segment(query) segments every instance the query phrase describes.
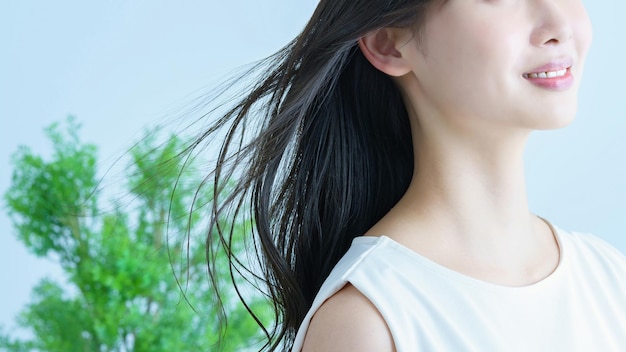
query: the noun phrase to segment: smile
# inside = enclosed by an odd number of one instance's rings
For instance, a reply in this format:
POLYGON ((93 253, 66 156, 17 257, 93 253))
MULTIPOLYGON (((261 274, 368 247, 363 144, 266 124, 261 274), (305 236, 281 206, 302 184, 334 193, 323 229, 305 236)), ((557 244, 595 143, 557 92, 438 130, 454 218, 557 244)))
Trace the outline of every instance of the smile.
POLYGON ((569 68, 560 68, 549 71, 543 71, 523 74, 524 79, 536 86, 545 89, 555 91, 563 91, 568 89, 574 85, 574 77, 569 68))
POLYGON ((532 73, 523 74, 524 78, 538 78, 543 79, 548 78, 552 78, 565 76, 566 72, 567 74, 567 69, 561 69, 563 70, 532 73))

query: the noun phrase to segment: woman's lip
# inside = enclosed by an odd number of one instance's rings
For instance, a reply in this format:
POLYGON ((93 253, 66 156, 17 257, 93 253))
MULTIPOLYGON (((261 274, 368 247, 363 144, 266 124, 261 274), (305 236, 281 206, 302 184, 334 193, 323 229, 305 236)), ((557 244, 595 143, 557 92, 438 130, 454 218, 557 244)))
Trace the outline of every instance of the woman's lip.
MULTIPOLYGON (((569 88, 573 85, 574 81, 574 77, 572 74, 570 69, 568 68, 563 76, 553 77, 540 78, 538 77, 534 78, 524 75, 524 78, 534 85, 544 89, 560 91, 565 90, 569 88)), ((553 72, 550 70, 546 71, 537 71, 540 72, 553 72)))

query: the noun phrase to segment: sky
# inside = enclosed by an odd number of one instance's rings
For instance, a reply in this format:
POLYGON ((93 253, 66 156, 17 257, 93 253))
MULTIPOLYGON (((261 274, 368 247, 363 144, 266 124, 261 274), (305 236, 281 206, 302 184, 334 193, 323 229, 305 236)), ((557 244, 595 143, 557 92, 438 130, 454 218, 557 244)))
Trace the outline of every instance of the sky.
MULTIPOLYGON (((278 50, 300 31, 313 11, 316 0, 282 0, 180 1, 147 0, 127 1, 42 1, 23 0, 0 2, 0 180, 0 193, 4 194, 9 186, 11 173, 10 157, 19 145, 28 145, 37 153, 49 156, 50 146, 44 138, 43 128, 72 114, 81 122, 83 140, 98 145, 101 169, 108 169, 142 134, 144 129, 166 121, 202 90, 215 85, 236 68, 267 56, 278 50)), ((624 92, 626 52, 623 37, 626 25, 619 15, 626 12, 626 2, 611 0, 604 2, 588 0, 585 4, 594 26, 594 40, 587 62, 580 95, 579 113, 574 123, 563 130, 533 133, 526 154, 526 174, 531 210, 564 229, 594 233, 626 253, 626 97, 624 92)), ((29 298, 31 289, 43 276, 63 281, 59 268, 52 260, 36 258, 18 242, 3 203, 0 216, 0 325, 12 326, 14 317, 29 298)))

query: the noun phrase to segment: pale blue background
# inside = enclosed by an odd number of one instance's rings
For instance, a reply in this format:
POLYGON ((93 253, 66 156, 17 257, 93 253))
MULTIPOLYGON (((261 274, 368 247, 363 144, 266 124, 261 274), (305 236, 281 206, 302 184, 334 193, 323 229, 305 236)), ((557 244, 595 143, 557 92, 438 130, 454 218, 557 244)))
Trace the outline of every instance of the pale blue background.
MULTIPOLYGON (((73 113, 82 122, 84 139, 100 146, 101 167, 106 168, 142 134, 142 128, 162 122, 188 100, 199 89, 210 86, 234 68, 268 55, 283 46, 302 28, 318 1, 312 0, 158 1, 154 0, 131 1, 2 1, 0 8, 0 193, 6 192, 10 179, 9 155, 21 144, 32 146, 36 152, 48 153, 48 146, 43 139, 42 128, 73 113)), ((531 140, 527 155, 527 174, 532 210, 565 229, 596 233, 626 253, 626 120, 625 72, 626 52, 626 22, 621 18, 626 11, 626 1, 587 1, 587 7, 594 26, 594 42, 589 56, 581 95, 580 112, 574 124, 564 130, 536 133, 531 140)), ((63 280, 59 270, 51 261, 36 259, 17 242, 4 210, 0 216, 0 324, 11 325, 13 317, 28 299, 31 287, 44 275, 63 280)))

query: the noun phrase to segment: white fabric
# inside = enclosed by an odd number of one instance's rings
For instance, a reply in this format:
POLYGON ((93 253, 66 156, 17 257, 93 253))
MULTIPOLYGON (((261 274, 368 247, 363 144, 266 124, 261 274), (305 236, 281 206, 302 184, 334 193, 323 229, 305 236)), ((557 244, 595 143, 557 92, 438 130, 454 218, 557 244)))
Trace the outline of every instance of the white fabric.
POLYGON ((433 262, 387 237, 359 237, 354 240, 350 249, 334 269, 322 287, 298 332, 292 351, 300 351, 311 317, 324 301, 350 282, 375 305, 384 318, 391 332, 397 351, 569 351, 626 351, 626 256, 593 235, 566 232, 554 227, 561 252, 559 265, 551 275, 537 283, 522 287, 508 287, 496 285, 466 276, 433 262))

